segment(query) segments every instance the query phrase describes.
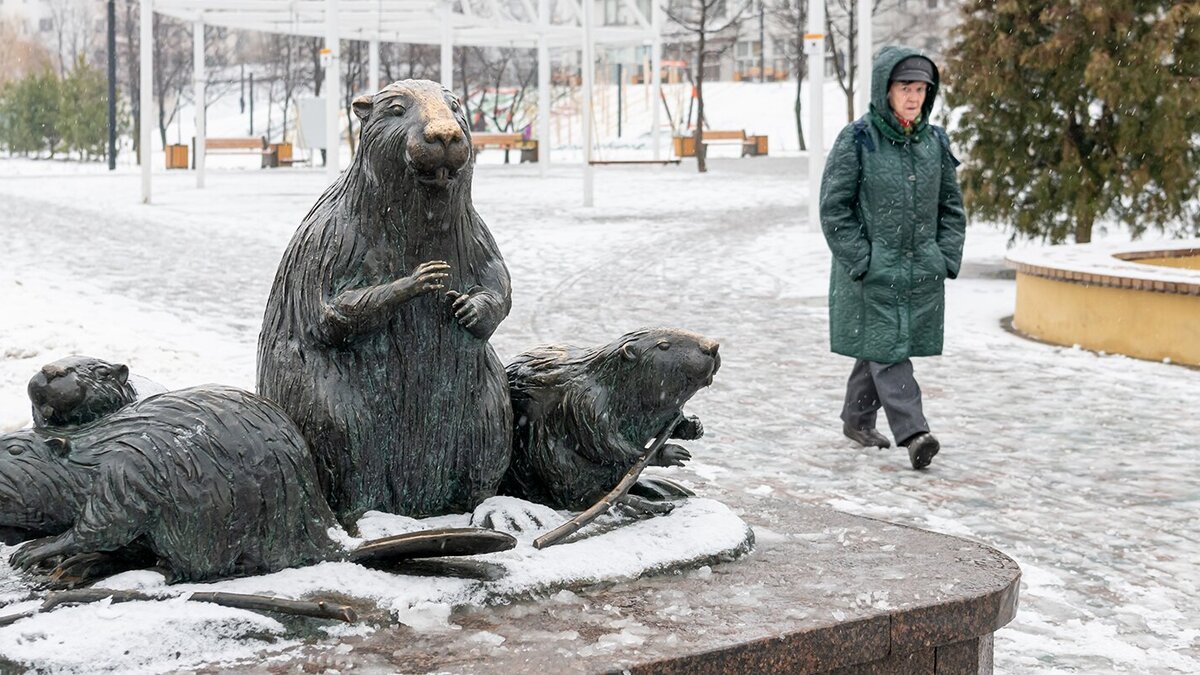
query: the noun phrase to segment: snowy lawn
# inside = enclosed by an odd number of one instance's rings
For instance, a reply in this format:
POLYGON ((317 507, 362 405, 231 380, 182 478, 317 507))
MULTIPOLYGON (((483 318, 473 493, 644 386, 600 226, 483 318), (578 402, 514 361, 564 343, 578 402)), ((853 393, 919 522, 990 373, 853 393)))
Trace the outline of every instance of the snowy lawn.
MULTIPOLYGON (((553 167, 543 180, 536 166, 481 166, 476 171, 475 202, 509 263, 514 289, 512 314, 492 339, 503 360, 542 342, 601 343, 645 324, 691 329, 721 340, 722 371, 688 408, 705 421, 706 438, 689 444, 695 460, 674 473, 702 496, 719 499, 754 526, 757 499, 780 496, 983 541, 1013 556, 1023 568, 1021 606, 1015 621, 996 635, 997 672, 1200 672, 1199 541, 1193 524, 1200 505, 1200 474, 1195 470, 1200 423, 1194 414, 1200 371, 1032 343, 1004 331, 1000 320, 1013 312, 1014 285, 1002 272, 1007 235, 979 224, 971 226, 961 278, 948 285, 946 354, 915 362, 930 421, 944 448, 928 472, 912 472, 903 450, 864 451, 842 437, 837 416, 851 360, 828 353, 826 298, 829 256, 818 227, 807 221, 806 170, 798 158, 715 159, 708 175, 696 175, 693 164, 664 168, 604 168, 596 174, 596 207, 581 208, 578 167, 553 167)), ((221 170, 210 172, 208 189, 196 191, 191 173, 156 174, 155 205, 140 206, 138 176, 126 168, 111 176, 98 167, 0 160, 0 431, 13 430, 30 420, 24 384, 42 363, 76 352, 118 361, 172 388, 214 381, 252 389, 258 325, 274 270, 289 236, 326 184, 321 170, 221 170)), ((278 631, 254 619, 241 632, 257 636, 278 631)))

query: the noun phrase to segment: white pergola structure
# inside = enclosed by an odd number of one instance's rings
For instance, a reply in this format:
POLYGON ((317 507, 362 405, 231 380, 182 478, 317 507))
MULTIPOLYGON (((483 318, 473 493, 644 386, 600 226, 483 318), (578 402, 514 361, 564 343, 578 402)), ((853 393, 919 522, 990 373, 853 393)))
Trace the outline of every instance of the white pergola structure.
MULTIPOLYGON (((645 45, 651 47, 653 101, 660 100, 663 15, 658 2, 652 2, 652 16, 644 16, 634 0, 622 0, 636 24, 629 26, 594 26, 592 0, 140 0, 141 22, 141 148, 150 149, 152 97, 153 47, 152 16, 156 12, 194 24, 194 81, 196 102, 205 101, 204 26, 211 25, 281 34, 324 37, 327 170, 330 181, 339 175, 339 129, 337 112, 340 93, 339 40, 360 40, 369 42, 369 82, 372 89, 379 88, 379 42, 391 42, 441 45, 441 83, 451 87, 454 45, 536 48, 537 52, 539 163, 543 172, 550 159, 550 48, 582 51, 582 136, 584 140, 584 206, 592 205, 592 132, 590 116, 595 45, 645 45)), ((196 167, 198 188, 204 186, 205 105, 196 107, 196 167)), ((142 151, 142 201, 149 203, 151 196, 150 152, 142 151)), ((660 106, 653 106, 653 150, 655 160, 660 159, 660 106)))

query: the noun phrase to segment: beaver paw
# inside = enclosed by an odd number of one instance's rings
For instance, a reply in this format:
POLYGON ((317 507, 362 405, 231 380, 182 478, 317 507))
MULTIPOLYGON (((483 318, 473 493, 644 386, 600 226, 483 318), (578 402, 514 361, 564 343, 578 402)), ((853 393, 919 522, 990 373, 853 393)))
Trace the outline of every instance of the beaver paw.
POLYGON ((685 462, 691 459, 691 455, 689 451, 681 446, 668 443, 662 447, 655 462, 657 466, 667 467, 674 466, 683 466, 685 462))
POLYGON ((22 545, 10 558, 10 564, 13 568, 29 571, 36 567, 45 565, 52 567, 63 556, 72 552, 72 541, 68 538, 69 532, 58 536, 34 540, 22 545))
POLYGON ((616 503, 635 516, 662 515, 667 514, 674 510, 675 505, 671 503, 650 501, 650 500, 630 494, 625 494, 616 503))
POLYGON ((697 416, 689 416, 681 420, 674 428, 670 437, 681 440, 695 440, 701 438, 704 433, 704 427, 700 420, 697 416))
POLYGON ((548 530, 564 522, 564 518, 550 507, 511 497, 496 496, 483 501, 472 513, 470 524, 475 527, 481 527, 511 534, 517 534, 548 530))
POLYGON ((82 587, 94 581, 126 571, 154 566, 156 558, 150 550, 138 547, 127 547, 113 552, 92 552, 76 554, 65 558, 51 570, 47 582, 47 587, 54 590, 82 587))

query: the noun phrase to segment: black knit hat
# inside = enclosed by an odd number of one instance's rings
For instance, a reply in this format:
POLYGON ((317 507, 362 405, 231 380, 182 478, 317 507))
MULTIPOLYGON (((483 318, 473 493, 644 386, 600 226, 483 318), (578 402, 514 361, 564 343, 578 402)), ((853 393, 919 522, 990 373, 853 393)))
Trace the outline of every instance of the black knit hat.
POLYGON ((893 69, 889 81, 916 82, 924 82, 931 85, 935 84, 933 66, 927 58, 920 56, 911 56, 900 61, 893 69))

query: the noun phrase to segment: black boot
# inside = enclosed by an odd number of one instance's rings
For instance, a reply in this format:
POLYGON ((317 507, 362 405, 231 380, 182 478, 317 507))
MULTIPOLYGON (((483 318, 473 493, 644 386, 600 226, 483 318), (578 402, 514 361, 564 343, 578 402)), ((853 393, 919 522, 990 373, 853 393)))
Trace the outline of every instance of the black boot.
POLYGON ((873 428, 867 429, 857 429, 845 423, 843 429, 844 435, 865 447, 889 448, 891 444, 889 440, 873 428))
POLYGON ((924 469, 930 465, 933 457, 939 452, 940 445, 937 439, 931 434, 926 431, 915 435, 902 444, 907 447, 912 468, 916 470, 924 469))

